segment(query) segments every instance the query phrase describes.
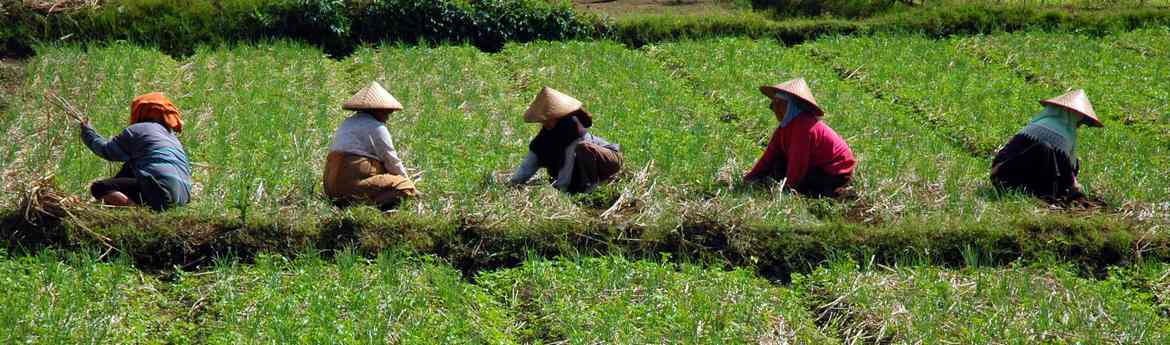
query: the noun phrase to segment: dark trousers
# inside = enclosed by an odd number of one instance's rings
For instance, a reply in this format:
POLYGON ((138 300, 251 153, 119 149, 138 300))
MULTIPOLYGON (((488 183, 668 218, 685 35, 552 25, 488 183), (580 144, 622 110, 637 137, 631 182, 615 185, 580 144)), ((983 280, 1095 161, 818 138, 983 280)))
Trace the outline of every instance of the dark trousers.
POLYGON ((136 204, 144 204, 155 210, 163 210, 174 206, 176 202, 158 180, 150 176, 142 177, 135 177, 131 170, 129 163, 123 165, 119 172, 111 178, 95 181, 90 187, 91 194, 99 200, 104 196, 113 192, 120 192, 125 195, 136 204))
POLYGON ((993 161, 991 179, 994 185, 999 188, 1020 190, 1045 199, 1058 199, 1074 197, 1075 177, 1079 169, 1079 164, 1075 164, 1067 155, 1044 144, 1019 133, 999 152, 993 161))
MULTIPOLYGON (((820 198, 825 197, 836 198, 846 194, 847 187, 851 184, 852 176, 848 174, 844 175, 833 175, 826 172, 822 169, 818 167, 812 167, 805 175, 802 181, 795 185, 794 190, 803 195, 820 198)), ((768 176, 778 181, 782 180, 786 177, 787 169, 787 160, 782 158, 777 158, 776 162, 768 176)))

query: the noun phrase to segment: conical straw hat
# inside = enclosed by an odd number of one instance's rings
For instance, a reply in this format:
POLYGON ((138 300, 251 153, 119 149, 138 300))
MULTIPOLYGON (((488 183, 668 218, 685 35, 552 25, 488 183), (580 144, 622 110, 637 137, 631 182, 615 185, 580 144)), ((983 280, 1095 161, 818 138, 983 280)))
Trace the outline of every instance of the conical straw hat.
POLYGON ((582 102, 572 97, 546 86, 540 92, 531 103, 524 115, 525 121, 533 123, 540 122, 550 119, 557 119, 568 115, 582 108, 582 102))
POLYGON ((1069 110, 1079 114, 1085 116, 1091 126, 1098 127, 1103 127, 1103 124, 1096 115, 1094 110, 1086 94, 1083 89, 1077 89, 1055 98, 1044 100, 1040 102, 1041 104, 1058 106, 1069 110))
POLYGON ((783 91, 793 95, 803 100, 813 106, 817 111, 817 116, 824 116, 824 111, 817 103, 806 82, 803 78, 796 78, 777 85, 769 86, 761 86, 759 89, 764 95, 770 98, 774 98, 779 91, 783 91))
POLYGON ((368 86, 360 90, 350 99, 343 103, 343 109, 355 111, 366 110, 402 110, 403 108, 400 102, 397 100, 376 81, 372 81, 368 86))

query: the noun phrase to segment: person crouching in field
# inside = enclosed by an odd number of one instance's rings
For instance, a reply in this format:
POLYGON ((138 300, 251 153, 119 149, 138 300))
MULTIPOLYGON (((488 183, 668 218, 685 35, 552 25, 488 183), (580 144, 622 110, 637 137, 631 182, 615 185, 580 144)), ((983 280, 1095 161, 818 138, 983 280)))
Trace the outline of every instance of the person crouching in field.
POLYGON ((1051 202, 1071 201, 1081 203, 1087 202, 1077 179, 1080 165, 1076 155, 1077 128, 1082 125, 1103 127, 1084 91, 1078 89, 1058 97, 1041 101, 1045 108, 1038 114, 998 152, 992 163, 991 180, 997 188, 1021 190, 1051 202))
POLYGON ((570 193, 587 193, 592 191, 601 183, 611 180, 620 171, 623 161, 620 147, 588 132, 592 124, 592 115, 583 108, 580 101, 551 88, 545 86, 532 102, 524 115, 526 123, 542 123, 543 127, 530 143, 528 153, 519 168, 510 179, 510 184, 519 185, 527 183, 540 168, 544 168, 554 178, 553 186, 559 190, 570 193))
POLYGON ((401 104, 377 82, 372 82, 343 104, 343 109, 356 112, 343 121, 335 133, 326 161, 323 180, 324 192, 336 206, 345 207, 355 203, 368 204, 384 209, 396 207, 402 199, 419 195, 393 145, 390 134, 385 124, 390 114, 403 109, 401 104))
POLYGON ((191 170, 188 158, 176 134, 182 132, 183 123, 180 112, 164 94, 155 92, 136 97, 131 104, 130 125, 108 141, 95 131, 87 119, 81 119, 81 137, 86 146, 99 157, 112 161, 125 162, 114 177, 97 181, 91 185, 91 194, 106 205, 121 206, 147 205, 154 210, 159 211, 186 204, 190 201, 190 194, 192 187, 191 170))
POLYGON ((851 150, 844 140, 819 118, 824 115, 803 78, 797 78, 778 85, 760 87, 761 92, 771 99, 771 108, 779 123, 763 155, 743 178, 747 183, 760 183, 768 180, 785 181, 785 185, 801 194, 816 197, 838 197, 846 193, 856 164, 851 150))

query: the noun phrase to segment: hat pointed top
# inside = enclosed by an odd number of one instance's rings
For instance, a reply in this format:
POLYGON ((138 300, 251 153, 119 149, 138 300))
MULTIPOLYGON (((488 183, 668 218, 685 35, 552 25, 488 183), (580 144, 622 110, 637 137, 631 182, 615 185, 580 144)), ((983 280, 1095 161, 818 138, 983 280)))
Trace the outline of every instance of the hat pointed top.
POLYGON ((368 110, 393 110, 395 111, 403 109, 402 104, 397 100, 376 81, 372 81, 369 85, 359 91, 352 97, 343 104, 343 109, 355 111, 368 110))
POLYGON ((544 86, 534 99, 526 111, 524 117, 526 122, 541 122, 550 119, 557 119, 568 115, 582 108, 583 103, 574 98, 552 88, 544 86))
POLYGON ((1049 99, 1040 101, 1040 104, 1057 106, 1084 116, 1091 126, 1098 127, 1103 127, 1102 123, 1097 116, 1084 90, 1082 89, 1077 89, 1063 95, 1049 99))
POLYGON ((764 95, 770 98, 774 98, 778 92, 782 91, 790 94, 806 102, 817 109, 818 116, 823 116, 824 112, 817 102, 804 78, 796 78, 776 85, 762 86, 759 89, 764 95))

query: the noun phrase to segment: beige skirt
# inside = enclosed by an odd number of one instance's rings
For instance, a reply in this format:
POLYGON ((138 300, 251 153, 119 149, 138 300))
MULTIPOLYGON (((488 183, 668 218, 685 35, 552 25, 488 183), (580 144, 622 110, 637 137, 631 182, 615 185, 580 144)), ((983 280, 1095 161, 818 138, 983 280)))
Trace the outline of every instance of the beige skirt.
POLYGON ((323 183, 325 194, 337 205, 343 207, 355 203, 368 204, 381 207, 394 207, 404 198, 417 196, 417 191, 412 181, 406 177, 387 173, 380 161, 362 156, 339 152, 329 152, 326 161, 323 183))

